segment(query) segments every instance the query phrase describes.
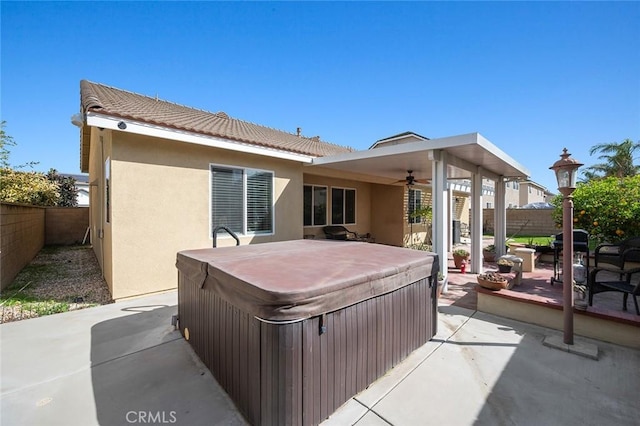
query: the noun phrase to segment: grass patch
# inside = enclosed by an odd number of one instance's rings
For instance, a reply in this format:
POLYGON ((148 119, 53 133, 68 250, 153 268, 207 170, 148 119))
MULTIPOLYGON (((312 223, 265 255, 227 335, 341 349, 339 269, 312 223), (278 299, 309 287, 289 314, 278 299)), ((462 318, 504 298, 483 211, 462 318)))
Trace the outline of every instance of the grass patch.
POLYGON ((533 246, 550 246, 554 239, 550 237, 546 236, 518 236, 508 239, 508 243, 514 243, 525 244, 533 246))
POLYGON ((65 273, 65 269, 59 267, 61 266, 51 263, 46 263, 42 264, 32 263, 23 268, 9 288, 10 289, 19 288, 29 282, 40 283, 65 278, 68 274, 65 273))
POLYGON ((11 285, 0 292, 0 323, 13 321, 81 309, 112 302, 105 283, 101 276, 98 264, 90 247, 84 246, 45 246, 31 262, 16 277, 11 285))
POLYGON ((40 300, 34 297, 25 295, 17 295, 12 297, 6 298, 4 296, 0 297, 0 303, 3 307, 12 308, 18 308, 23 312, 31 312, 37 316, 50 315, 48 314, 60 313, 69 311, 70 307, 70 303, 51 300, 40 300))

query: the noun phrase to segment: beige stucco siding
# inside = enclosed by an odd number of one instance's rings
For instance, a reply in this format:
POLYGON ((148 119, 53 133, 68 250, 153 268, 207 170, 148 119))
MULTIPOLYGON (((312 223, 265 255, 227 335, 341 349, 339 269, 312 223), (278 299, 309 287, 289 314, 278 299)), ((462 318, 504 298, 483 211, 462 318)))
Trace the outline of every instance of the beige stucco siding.
POLYGON ((92 246, 97 259, 102 268, 103 275, 111 292, 113 292, 113 283, 111 247, 112 242, 111 223, 106 223, 105 212, 105 176, 104 172, 105 160, 111 157, 112 151, 111 137, 112 133, 110 130, 103 130, 93 127, 91 130, 91 139, 89 157, 90 167, 89 165, 90 199, 90 233, 92 246))
MULTIPOLYGON (((210 164, 262 169, 274 172, 275 234, 263 236, 241 236, 241 245, 302 238, 302 173, 300 164, 288 161, 166 140, 116 132, 113 139, 112 172, 112 222, 114 231, 112 251, 113 263, 113 297, 117 299, 175 288, 177 284, 177 274, 175 266, 176 253, 180 250, 211 247, 210 226, 210 164)), ((236 244, 233 239, 222 234, 218 240, 218 246, 236 244)))
POLYGON ((371 184, 371 228, 377 243, 387 244, 397 246, 403 246, 404 242, 403 227, 406 221, 406 213, 403 201, 404 197, 404 186, 393 186, 387 185, 371 184))

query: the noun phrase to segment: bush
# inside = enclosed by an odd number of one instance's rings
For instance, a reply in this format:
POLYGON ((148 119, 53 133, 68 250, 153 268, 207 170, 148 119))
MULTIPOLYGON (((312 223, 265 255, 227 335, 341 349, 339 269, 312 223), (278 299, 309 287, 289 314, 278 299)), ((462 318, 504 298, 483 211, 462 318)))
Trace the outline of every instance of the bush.
POLYGON ((46 176, 51 181, 57 184, 59 195, 57 205, 63 207, 77 207, 77 190, 75 186, 76 180, 72 177, 60 175, 55 169, 50 169, 46 176))
POLYGON ((36 172, 26 172, 16 171, 9 168, 0 168, 0 179, 2 182, 0 186, 0 200, 4 202, 26 204, 42 206, 55 206, 59 201, 60 197, 58 184, 47 179, 44 174, 36 172))
MULTIPOLYGON (((590 181, 579 185, 573 193, 574 209, 573 215, 574 229, 585 229, 598 243, 605 242, 616 242, 629 237, 640 235, 640 175, 621 178, 612 177, 590 181)), ((558 228, 562 228, 562 196, 558 195, 551 201, 554 206, 553 218, 558 228)))

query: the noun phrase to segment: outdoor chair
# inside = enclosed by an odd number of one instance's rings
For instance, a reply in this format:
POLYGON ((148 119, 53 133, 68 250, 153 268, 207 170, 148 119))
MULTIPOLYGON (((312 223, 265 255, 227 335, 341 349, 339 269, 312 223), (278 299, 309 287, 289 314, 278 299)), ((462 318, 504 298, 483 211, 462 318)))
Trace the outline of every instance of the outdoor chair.
POLYGON ((594 254, 595 267, 597 268, 603 263, 611 265, 618 269, 625 269, 625 265, 632 262, 639 264, 633 266, 640 266, 640 236, 636 236, 622 241, 616 244, 602 244, 597 247, 594 254))
POLYGON ((340 225, 331 225, 323 227, 323 231, 327 239, 341 240, 348 241, 359 241, 370 242, 372 239, 370 233, 364 234, 358 234, 355 232, 349 230, 345 227, 340 225))
POLYGON ((590 273, 589 286, 589 305, 592 306, 594 294, 605 292, 614 291, 623 293, 623 310, 627 311, 627 304, 628 296, 631 295, 633 299, 637 316, 640 315, 640 311, 637 299, 640 294, 640 268, 636 268, 627 270, 615 270, 604 268, 596 268, 590 273))

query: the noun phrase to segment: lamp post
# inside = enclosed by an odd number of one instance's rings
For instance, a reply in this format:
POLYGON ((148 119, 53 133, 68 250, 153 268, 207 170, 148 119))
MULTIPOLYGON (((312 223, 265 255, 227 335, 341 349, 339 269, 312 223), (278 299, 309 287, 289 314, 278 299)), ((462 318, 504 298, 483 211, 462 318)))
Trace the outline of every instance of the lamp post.
POLYGON ((558 189, 563 196, 563 304, 564 330, 564 344, 573 345, 573 302, 572 298, 573 274, 572 262, 573 254, 573 206, 572 195, 576 186, 576 177, 578 168, 583 165, 571 157, 566 148, 564 148, 560 160, 556 161, 550 169, 554 170, 558 184, 558 189))

